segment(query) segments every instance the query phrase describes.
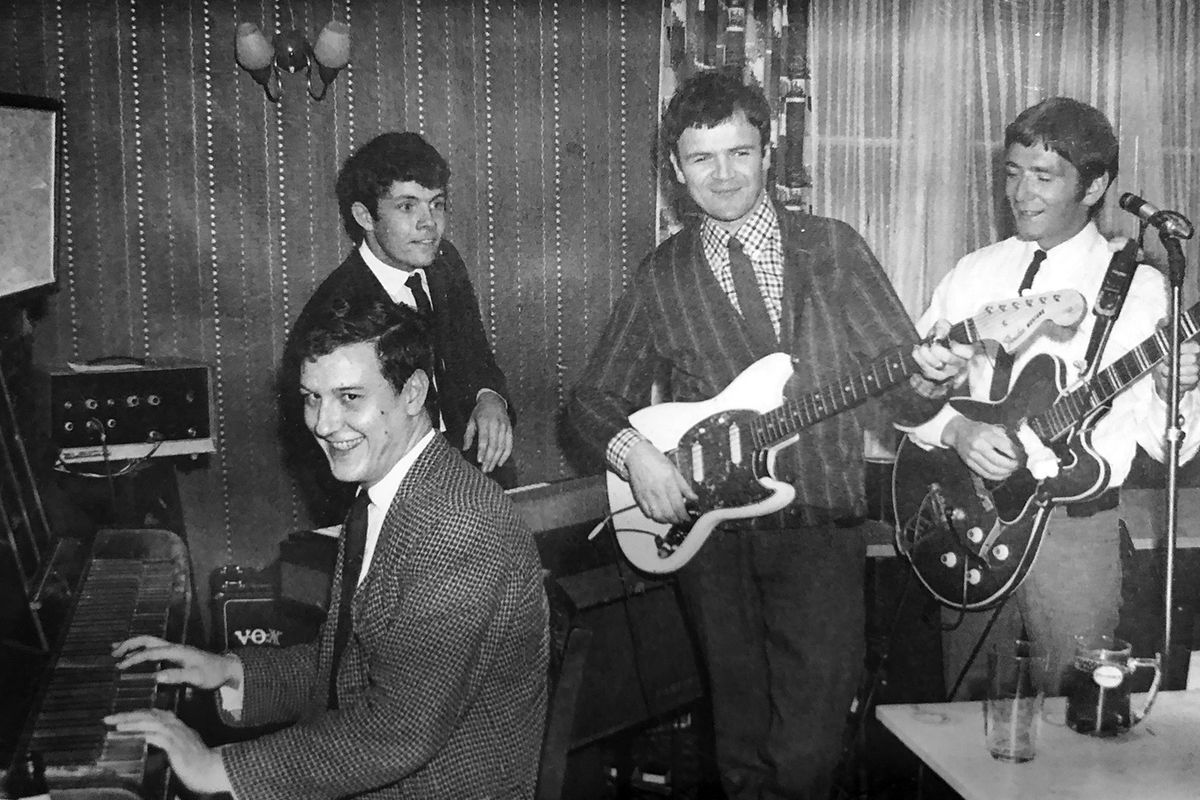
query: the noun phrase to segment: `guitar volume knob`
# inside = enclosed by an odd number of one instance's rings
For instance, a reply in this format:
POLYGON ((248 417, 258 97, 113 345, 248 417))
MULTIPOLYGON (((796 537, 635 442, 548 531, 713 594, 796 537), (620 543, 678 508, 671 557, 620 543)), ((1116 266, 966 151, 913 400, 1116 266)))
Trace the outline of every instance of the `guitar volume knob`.
POLYGON ((976 544, 982 541, 984 536, 982 529, 978 526, 974 526, 967 530, 967 537, 969 541, 976 544))
POLYGON ((970 569, 967 574, 967 580, 970 585, 974 586, 980 584, 982 577, 980 571, 977 569, 970 569))
POLYGON ((956 554, 952 552, 945 552, 940 558, 941 563, 948 568, 954 568, 957 564, 958 559, 956 554))
POLYGON ((992 556, 998 561, 1004 561, 1010 556, 1010 551, 1007 545, 1001 544, 992 549, 992 556))

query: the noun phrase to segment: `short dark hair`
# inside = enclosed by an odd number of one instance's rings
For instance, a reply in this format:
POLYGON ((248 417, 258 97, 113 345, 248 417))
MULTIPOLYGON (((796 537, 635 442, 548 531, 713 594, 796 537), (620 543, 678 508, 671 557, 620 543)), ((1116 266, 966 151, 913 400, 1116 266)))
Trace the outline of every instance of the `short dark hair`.
MULTIPOLYGON (((1080 174, 1079 194, 1081 198, 1088 184, 1106 173, 1110 184, 1116 178, 1119 166, 1119 144, 1110 122, 1102 112, 1090 105, 1069 97, 1050 97, 1024 110, 1005 130, 1004 145, 1006 152, 1014 143, 1029 147, 1039 143, 1073 165, 1080 174)), ((1098 212, 1104 201, 1103 197, 1089 210, 1092 215, 1098 212)))
MULTIPOLYGON (((430 325, 426 318, 406 305, 361 297, 334 296, 327 302, 306 310, 289 340, 289 362, 298 375, 304 363, 328 355, 343 346, 369 342, 373 343, 381 372, 398 395, 417 368, 424 370, 432 385, 432 345, 430 325)), ((425 405, 433 421, 437 416, 435 393, 430 391, 426 396, 425 405)))
POLYGON ((379 135, 355 151, 343 164, 336 181, 336 192, 345 230, 356 243, 362 240, 363 231, 353 216, 352 208, 355 202, 362 202, 373 218, 377 218, 378 202, 391 188, 394 183, 412 181, 430 190, 445 190, 450 178, 450 167, 437 150, 418 134, 413 132, 390 132, 379 135))
POLYGON ((710 128, 722 123, 740 110, 760 134, 760 142, 764 152, 769 145, 771 114, 769 105, 759 86, 744 84, 739 73, 731 70, 708 70, 694 74, 675 91, 663 115, 660 128, 660 146, 664 160, 671 154, 678 156, 677 146, 680 136, 690 127, 710 128))

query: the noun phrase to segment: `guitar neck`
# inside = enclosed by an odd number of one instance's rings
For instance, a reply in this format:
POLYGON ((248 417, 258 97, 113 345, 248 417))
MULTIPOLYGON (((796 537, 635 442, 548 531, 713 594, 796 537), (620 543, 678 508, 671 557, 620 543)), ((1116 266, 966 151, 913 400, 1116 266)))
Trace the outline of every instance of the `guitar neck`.
MULTIPOLYGON (((1029 421, 1030 428, 1045 442, 1059 439, 1083 419, 1101 407, 1166 357, 1171 349, 1169 328, 1163 328, 1099 372, 1089 381, 1061 397, 1045 412, 1029 421)), ((1200 303, 1196 303, 1182 316, 1180 322, 1182 342, 1194 338, 1200 331, 1200 303)))
MULTIPOLYGON (((879 357, 864 370, 792 400, 785 401, 781 406, 759 416, 751 425, 755 449, 766 448, 787 440, 805 428, 860 404, 869 398, 880 394, 919 371, 920 367, 911 355, 912 345, 908 344, 890 351, 879 357)), ((980 341, 980 335, 973 321, 969 319, 952 326, 947 337, 959 343, 970 344, 980 341)))

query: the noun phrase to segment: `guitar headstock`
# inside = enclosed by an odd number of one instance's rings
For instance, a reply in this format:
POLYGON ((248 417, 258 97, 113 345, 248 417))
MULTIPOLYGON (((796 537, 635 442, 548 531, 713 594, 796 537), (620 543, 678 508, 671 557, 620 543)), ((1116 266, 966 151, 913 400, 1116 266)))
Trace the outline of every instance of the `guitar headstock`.
POLYGON ((1073 327, 1081 321, 1087 310, 1087 304, 1080 292, 1072 289, 1063 289, 985 304, 973 318, 979 339, 995 341, 1009 353, 1044 325, 1051 324, 1061 327, 1073 327))

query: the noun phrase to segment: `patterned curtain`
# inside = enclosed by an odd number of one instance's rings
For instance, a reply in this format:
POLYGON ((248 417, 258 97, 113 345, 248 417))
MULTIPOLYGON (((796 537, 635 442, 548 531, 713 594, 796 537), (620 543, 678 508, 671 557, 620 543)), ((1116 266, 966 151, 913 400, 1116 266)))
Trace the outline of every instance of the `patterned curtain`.
MULTIPOLYGON (((1117 208, 1116 199, 1127 190, 1194 218, 1200 211, 1200 118, 1195 102, 1200 85, 1200 6, 1186 0, 813 0, 811 17, 813 206, 816 213, 844 219, 862 233, 888 270, 905 305, 914 316, 921 312, 934 286, 962 254, 1010 234, 1000 159, 1004 128, 1022 109, 1052 95, 1069 95, 1098 107, 1112 120, 1121 144, 1120 171, 1099 222, 1108 234, 1136 235, 1138 220, 1117 208)), ((1186 248, 1192 272, 1200 268, 1200 248, 1194 238, 1186 248)), ((1151 259, 1164 263, 1157 235, 1145 238, 1151 259)), ((1187 293, 1195 296, 1195 278, 1188 278, 1187 293)))
MULTIPOLYGON (((667 0, 663 6, 659 89, 660 113, 678 86, 697 71, 712 69, 739 69, 746 83, 760 85, 776 116, 772 124, 772 174, 770 178, 776 198, 788 206, 810 207, 811 182, 806 164, 805 140, 809 110, 809 73, 807 53, 808 0, 667 0)), ((657 240, 662 241, 681 227, 682 203, 665 154, 659 154, 657 240)))

